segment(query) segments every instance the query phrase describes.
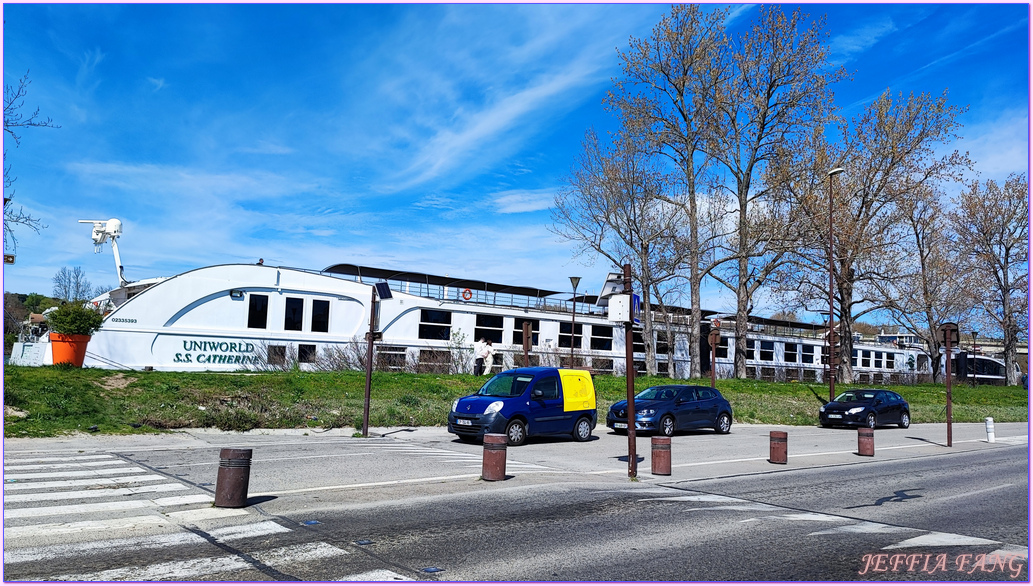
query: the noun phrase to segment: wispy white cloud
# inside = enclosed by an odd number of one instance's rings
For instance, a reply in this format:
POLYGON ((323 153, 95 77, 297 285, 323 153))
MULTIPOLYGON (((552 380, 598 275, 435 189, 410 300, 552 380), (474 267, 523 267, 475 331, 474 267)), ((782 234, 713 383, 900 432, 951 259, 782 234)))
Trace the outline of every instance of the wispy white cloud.
POLYGON ((153 91, 157 92, 165 87, 165 82, 164 78, 160 78, 146 77, 147 81, 153 85, 153 91))
POLYGON ((862 54, 878 43, 881 39, 899 30, 890 16, 886 16, 875 22, 870 22, 859 27, 846 34, 842 34, 835 37, 829 42, 830 62, 836 65, 842 65, 855 59, 858 55, 862 54))
POLYGON ((553 188, 534 190, 510 190, 497 193, 492 196, 496 211, 503 214, 524 213, 545 210, 552 207, 557 189, 553 188))

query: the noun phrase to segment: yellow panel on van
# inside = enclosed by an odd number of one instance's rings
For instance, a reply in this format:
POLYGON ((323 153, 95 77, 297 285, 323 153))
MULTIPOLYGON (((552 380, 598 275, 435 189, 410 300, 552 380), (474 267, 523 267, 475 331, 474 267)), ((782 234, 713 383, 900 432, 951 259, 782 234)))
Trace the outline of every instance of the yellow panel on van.
POLYGON ((596 408, 596 397, 593 383, 589 371, 577 370, 559 369, 564 402, 564 411, 577 411, 596 408))

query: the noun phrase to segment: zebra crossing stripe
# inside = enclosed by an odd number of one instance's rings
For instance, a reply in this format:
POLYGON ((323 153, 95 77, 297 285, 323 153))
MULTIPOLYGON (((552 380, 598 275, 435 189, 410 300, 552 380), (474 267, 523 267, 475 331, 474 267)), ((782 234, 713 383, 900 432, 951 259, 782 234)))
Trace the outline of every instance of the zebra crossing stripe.
POLYGON ((225 508, 205 507, 207 508, 170 512, 164 516, 180 523, 194 523, 194 522, 227 517, 247 515, 252 514, 247 509, 241 508, 225 508))
MULTIPOLYGON (((13 564, 85 555, 98 551, 108 552, 129 549, 149 549, 187 545, 198 545, 206 543, 205 539, 199 535, 189 532, 182 532, 174 534, 115 539, 18 549, 4 549, 4 564, 13 564)), ((258 523, 219 528, 207 533, 220 542, 225 542, 280 533, 291 531, 272 520, 258 523)))
POLYGON ((114 459, 115 457, 109 454, 102 454, 100 455, 77 456, 59 457, 45 457, 20 459, 16 458, 12 459, 4 459, 8 463, 17 464, 30 463, 53 462, 64 462, 85 460, 114 459))
POLYGON ((61 488, 77 486, 92 486, 110 484, 126 484, 148 482, 159 480, 166 480, 165 476, 153 474, 145 475, 126 476, 117 478, 113 477, 93 478, 36 482, 5 482, 3 489, 5 493, 13 491, 52 488, 61 488))
POLYGON ((90 476, 94 477, 113 474, 127 474, 145 472, 143 468, 136 467, 98 470, 88 470, 57 472, 23 473, 9 475, 5 473, 4 477, 5 483, 14 480, 51 478, 49 479, 65 478, 86 477, 90 476))
POLYGON ((346 576, 336 580, 342 582, 379 582, 402 581, 416 581, 416 580, 388 570, 375 570, 368 572, 346 576))
POLYGON ((17 464, 4 466, 4 471, 12 471, 36 469, 63 469, 120 465, 126 463, 118 459, 117 461, 102 461, 80 462, 49 463, 31 464, 17 464))
POLYGON ((110 489, 102 489, 56 492, 26 494, 4 495, 3 501, 5 504, 12 503, 78 499, 103 498, 155 492, 166 492, 188 490, 187 486, 177 483, 167 483, 169 484, 151 485, 110 489))
POLYGON ((4 509, 3 519, 12 519, 47 516, 119 511, 159 506, 172 506, 205 502, 213 502, 214 498, 207 495, 186 495, 188 496, 162 498, 150 500, 129 500, 54 506, 11 509, 4 509))
POLYGON ((877 534, 886 533, 915 532, 923 530, 904 527, 893 526, 880 523, 866 521, 859 523, 813 532, 808 534, 809 536, 835 534, 843 533, 848 534, 877 534))
POLYGON ((5 541, 28 536, 32 537, 86 532, 93 533, 109 530, 125 530, 139 528, 143 526, 152 526, 171 525, 168 518, 155 513, 148 515, 111 519, 62 523, 55 523, 39 524, 4 528, 4 535, 5 541))
MULTIPOLYGON (((24 578, 23 581, 70 581, 74 582, 97 581, 174 581, 206 575, 223 573, 252 568, 250 564, 239 556, 230 555, 224 556, 182 560, 149 565, 118 568, 88 573, 24 578)), ((251 556, 269 566, 281 565, 285 563, 307 562, 347 554, 344 550, 322 542, 313 543, 279 548, 251 553, 251 556)))
POLYGON ((899 549, 913 547, 948 546, 975 545, 996 545, 1002 542, 980 538, 949 533, 933 532, 929 533, 905 540, 892 545, 887 546, 881 549, 899 549))

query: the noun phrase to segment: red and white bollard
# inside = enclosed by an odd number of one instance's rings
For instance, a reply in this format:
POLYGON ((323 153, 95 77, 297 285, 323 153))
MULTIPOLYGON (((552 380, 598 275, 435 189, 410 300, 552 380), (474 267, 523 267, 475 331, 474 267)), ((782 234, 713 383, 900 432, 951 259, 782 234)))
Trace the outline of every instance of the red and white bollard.
POLYGON ((770 431, 770 451, 769 462, 776 464, 787 464, 787 441, 788 433, 781 431, 770 431))
POLYGON ((482 479, 488 481, 498 481, 505 480, 506 476, 506 463, 507 437, 503 434, 485 434, 483 441, 482 479))

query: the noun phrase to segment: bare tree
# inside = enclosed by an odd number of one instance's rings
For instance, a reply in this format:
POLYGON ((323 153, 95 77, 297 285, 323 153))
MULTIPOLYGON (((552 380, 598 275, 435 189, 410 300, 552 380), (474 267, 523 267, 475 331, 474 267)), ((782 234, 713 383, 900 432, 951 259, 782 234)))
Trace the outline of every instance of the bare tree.
POLYGON ((884 285, 903 278, 907 267, 900 259, 910 254, 911 241, 907 230, 909 207, 921 194, 939 182, 960 179, 960 172, 971 165, 967 155, 955 152, 939 157, 935 148, 958 138, 956 116, 964 110, 948 104, 946 93, 936 99, 928 94, 892 97, 886 92, 850 122, 840 122, 838 131, 843 138, 839 147, 827 144, 822 133, 816 133, 785 156, 786 164, 768 171, 774 188, 788 194, 788 201, 796 206, 799 238, 774 282, 783 293, 789 292, 810 310, 822 307, 828 298, 830 196, 832 200, 833 270, 840 350, 837 361, 838 379, 849 384, 853 380, 852 356, 854 323, 866 315, 893 306, 884 285), (833 182, 828 179, 828 171, 839 165, 847 170, 833 182))
MULTIPOLYGON (((42 119, 38 108, 27 116, 22 112, 24 100, 30 80, 27 73, 19 79, 17 87, 5 84, 4 89, 4 132, 13 139, 16 147, 20 146, 20 128, 59 128, 50 118, 42 119)), ((14 252, 17 248, 17 240, 13 233, 13 228, 17 225, 24 226, 37 233, 46 226, 38 219, 25 212, 20 205, 16 210, 12 202, 14 195, 13 185, 16 179, 11 173, 7 150, 3 149, 4 163, 3 169, 4 179, 4 249, 14 252)))
POLYGON ((968 306, 955 278, 959 261, 952 238, 952 228, 940 202, 942 195, 929 186, 923 186, 904 196, 901 216, 906 235, 906 246, 908 253, 896 257, 893 261, 901 264, 901 274, 894 278, 876 282, 884 298, 890 301, 890 310, 895 320, 921 339, 930 357, 934 382, 943 374, 939 367, 942 356, 938 327, 945 322, 961 322, 968 306))
POLYGON ((1025 318, 1028 311, 1029 273, 1029 192, 1027 175, 1010 175, 1002 187, 992 180, 986 181, 982 187, 976 182, 958 198, 956 211, 951 212, 950 217, 956 231, 960 250, 969 261, 962 269, 964 291, 969 294, 969 300, 995 332, 1002 336, 1006 369, 1006 385, 1018 384, 1015 367, 1018 336, 1024 327, 1028 335, 1028 323, 1025 318))
POLYGON ((86 277, 84 272, 79 266, 69 270, 67 267, 62 267, 53 278, 53 295, 57 298, 67 301, 83 301, 88 300, 94 291, 94 287, 86 277))
MULTIPOLYGON (((690 378, 701 377, 700 343, 701 301, 700 290, 702 281, 714 266, 706 262, 714 241, 713 235, 701 230, 700 204, 697 193, 698 180, 709 164, 704 149, 708 120, 714 116, 715 85, 717 81, 719 54, 727 48, 722 27, 728 9, 705 13, 698 4, 674 5, 646 39, 631 39, 629 50, 618 54, 622 62, 623 78, 615 80, 606 100, 610 108, 617 109, 626 125, 647 138, 653 150, 666 156, 679 171, 681 191, 670 196, 659 195, 683 210, 688 228, 681 243, 687 267, 690 298, 689 334, 690 378)), ((653 292, 661 302, 663 293, 658 289, 653 292)), ((670 331, 670 318, 665 309, 664 315, 670 331)))
POLYGON ((667 185, 663 169, 649 154, 641 140, 624 129, 614 137, 610 149, 603 148, 593 130, 588 130, 580 154, 569 179, 569 186, 555 197, 552 231, 578 244, 578 254, 590 252, 604 256, 615 266, 631 263, 633 278, 639 283, 642 294, 643 340, 645 344, 647 374, 656 375, 654 332, 651 311, 651 295, 654 284, 673 278, 680 261, 676 239, 680 229, 680 210, 659 197, 667 185))
POLYGON ((806 16, 797 9, 787 18, 779 6, 762 6, 758 20, 749 31, 736 40, 719 64, 719 78, 714 88, 714 104, 717 114, 710 122, 706 151, 728 175, 727 189, 734 200, 733 236, 725 242, 727 270, 714 273, 715 279, 736 293, 734 376, 742 379, 746 374, 746 337, 753 296, 768 277, 784 260, 788 250, 781 245, 788 219, 779 215, 774 207, 767 205, 771 195, 758 179, 769 166, 777 162, 787 141, 810 133, 833 118, 831 84, 844 77, 843 71, 828 66, 823 21, 817 21, 804 28, 806 16))

